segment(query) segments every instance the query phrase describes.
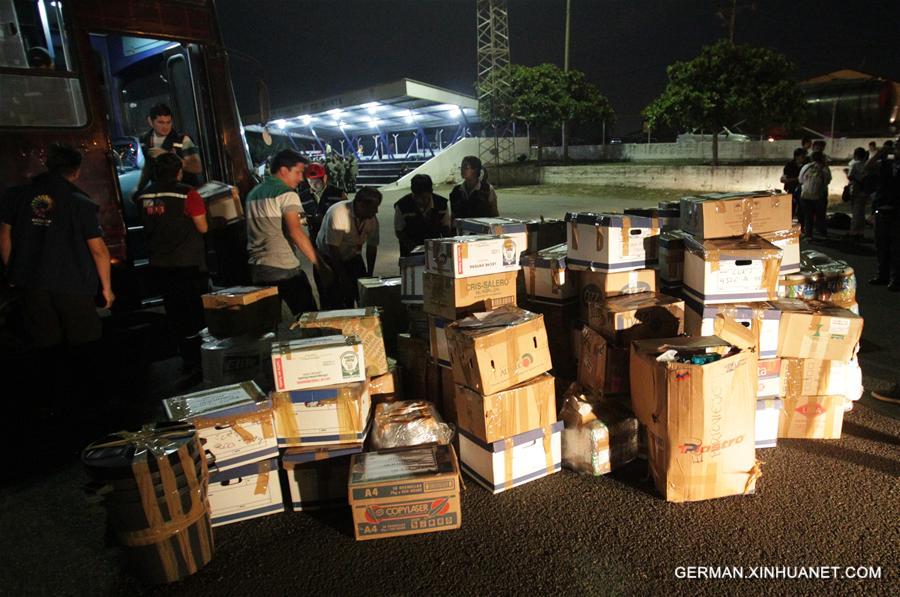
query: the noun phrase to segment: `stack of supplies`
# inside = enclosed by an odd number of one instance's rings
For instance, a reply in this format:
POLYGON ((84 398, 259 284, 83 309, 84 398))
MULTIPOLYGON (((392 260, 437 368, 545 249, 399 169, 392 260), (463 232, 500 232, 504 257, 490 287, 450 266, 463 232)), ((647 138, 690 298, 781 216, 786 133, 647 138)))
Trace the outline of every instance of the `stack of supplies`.
POLYGON ((638 446, 638 420, 620 405, 600 400, 586 392, 576 383, 567 390, 559 415, 565 426, 562 435, 562 465, 576 472, 596 476, 608 473, 621 467, 637 458, 638 446))

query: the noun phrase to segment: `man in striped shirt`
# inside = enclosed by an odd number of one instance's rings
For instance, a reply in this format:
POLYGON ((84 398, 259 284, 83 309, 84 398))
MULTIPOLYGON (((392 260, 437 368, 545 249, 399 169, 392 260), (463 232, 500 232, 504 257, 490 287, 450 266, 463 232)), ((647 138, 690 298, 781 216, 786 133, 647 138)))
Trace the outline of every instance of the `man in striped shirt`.
POLYGON ((304 212, 296 189, 304 178, 304 170, 309 161, 294 150, 286 149, 274 155, 270 163, 270 175, 247 196, 246 209, 249 260, 252 282, 257 285, 277 286, 281 297, 294 315, 318 310, 310 284, 295 250, 299 250, 310 262, 320 275, 330 281, 331 273, 327 265, 321 263, 313 245, 303 228, 304 212))

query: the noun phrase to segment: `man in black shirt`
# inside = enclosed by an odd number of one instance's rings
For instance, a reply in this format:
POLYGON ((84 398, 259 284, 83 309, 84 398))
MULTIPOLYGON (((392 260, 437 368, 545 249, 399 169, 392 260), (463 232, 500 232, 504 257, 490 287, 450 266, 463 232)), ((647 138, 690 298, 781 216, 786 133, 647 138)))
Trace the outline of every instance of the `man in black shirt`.
POLYGON ((75 183, 80 175, 82 156, 74 147, 59 144, 50 147, 46 163, 48 171, 36 177, 29 186, 13 188, 0 204, 0 251, 10 284, 23 292, 26 327, 35 346, 40 348, 61 345, 76 346, 99 340, 102 330, 95 303, 98 285, 102 292, 104 306, 109 309, 115 298, 111 286, 111 264, 108 250, 103 240, 98 218, 99 209, 75 183))
POLYGON ((799 182, 799 177, 800 171, 807 161, 807 151, 801 147, 794 150, 793 159, 784 166, 783 175, 780 180, 784 185, 785 192, 792 194, 793 217, 797 217, 800 203, 800 198, 801 186, 799 182))
POLYGON ((887 285, 890 291, 900 292, 900 162, 897 158, 896 149, 893 143, 889 141, 868 162, 867 167, 878 173, 879 187, 876 193, 873 208, 875 215, 875 238, 878 263, 878 274, 869 282, 874 285, 887 285))
POLYGON ((325 214, 331 206, 341 201, 347 200, 347 194, 341 189, 328 183, 328 177, 325 169, 321 164, 311 163, 306 168, 304 174, 306 182, 302 184, 298 192, 307 224, 310 239, 316 239, 325 214))
POLYGON ((394 226, 400 245, 401 256, 408 256, 414 248, 423 244, 426 239, 447 237, 451 235, 448 199, 433 193, 432 179, 427 175, 414 175, 411 181, 411 193, 404 196, 394 204, 395 209, 394 226))
POLYGON ((200 339, 198 334, 205 324, 201 295, 208 291, 209 284, 205 256, 205 245, 203 237, 208 228, 205 204, 195 189, 180 182, 183 174, 181 158, 174 154, 163 154, 157 158, 154 168, 155 180, 151 185, 136 195, 135 200, 139 207, 148 245, 151 278, 162 295, 170 328, 177 341, 186 371, 196 369, 200 363, 200 339))

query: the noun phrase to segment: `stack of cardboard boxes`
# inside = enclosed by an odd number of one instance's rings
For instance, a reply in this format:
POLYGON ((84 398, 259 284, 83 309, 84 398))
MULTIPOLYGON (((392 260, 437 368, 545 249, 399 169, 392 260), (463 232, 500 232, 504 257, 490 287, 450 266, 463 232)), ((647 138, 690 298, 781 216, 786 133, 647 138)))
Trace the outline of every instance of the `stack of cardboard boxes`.
POLYGON ((276 287, 248 287, 227 288, 203 295, 202 299, 207 327, 202 333, 201 358, 204 384, 208 387, 222 386, 253 379, 264 389, 271 389, 270 351, 276 328, 281 320, 282 312, 281 301, 276 287))
POLYGON ((472 313, 489 311, 501 305, 516 305, 516 281, 519 269, 519 257, 518 246, 512 238, 504 236, 469 235, 426 241, 426 270, 423 277, 423 307, 428 323, 428 340, 422 351, 417 354, 418 359, 427 359, 425 370, 425 395, 414 397, 438 403, 447 421, 456 422, 455 405, 450 349, 447 337, 447 329, 450 324, 472 313))
POLYGON ((777 298, 779 276, 799 269, 799 231, 791 222, 791 199, 789 195, 760 192, 703 195, 699 197, 686 197, 681 200, 681 225, 684 240, 683 291, 686 304, 685 331, 692 336, 718 336, 742 348, 754 349, 758 358, 756 436, 760 439, 759 447, 773 446, 778 428, 772 424, 782 407, 773 389, 773 378, 780 370, 778 347, 781 311, 771 303, 777 298))
POLYGON ((561 455, 560 434, 563 423, 557 422, 554 379, 547 372, 552 367, 543 316, 508 305, 489 312, 480 312, 452 323, 446 327, 455 392, 461 466, 464 472, 493 493, 497 493, 556 472, 560 469, 561 455))

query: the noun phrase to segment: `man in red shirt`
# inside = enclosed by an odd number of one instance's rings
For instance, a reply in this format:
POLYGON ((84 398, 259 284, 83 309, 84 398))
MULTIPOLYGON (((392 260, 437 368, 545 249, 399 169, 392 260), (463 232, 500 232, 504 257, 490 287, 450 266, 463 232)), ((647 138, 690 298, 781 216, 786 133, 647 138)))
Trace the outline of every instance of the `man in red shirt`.
POLYGON ((203 236, 208 230, 205 204, 196 190, 180 182, 183 176, 182 161, 176 154, 168 153, 158 156, 154 166, 155 180, 151 185, 136 195, 134 199, 140 209, 150 260, 151 279, 163 297, 170 330, 177 339, 186 370, 196 370, 200 363, 200 339, 198 334, 205 325, 201 295, 208 291, 209 282, 205 259, 205 245, 203 236))

